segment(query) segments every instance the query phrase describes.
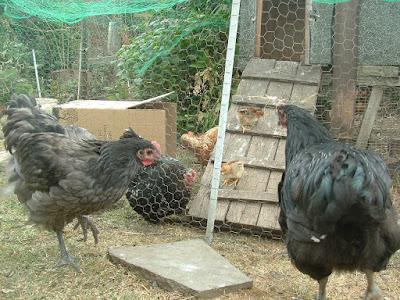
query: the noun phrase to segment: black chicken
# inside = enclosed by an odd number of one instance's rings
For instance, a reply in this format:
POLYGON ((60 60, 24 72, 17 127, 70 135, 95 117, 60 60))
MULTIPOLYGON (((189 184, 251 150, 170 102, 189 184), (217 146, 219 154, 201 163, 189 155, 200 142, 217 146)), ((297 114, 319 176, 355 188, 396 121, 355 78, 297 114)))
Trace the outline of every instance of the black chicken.
POLYGON ((359 270, 366 274, 368 283, 366 299, 383 299, 379 288, 374 281, 374 272, 378 272, 385 268, 391 256, 400 246, 400 227, 397 222, 397 214, 392 204, 390 193, 391 182, 386 165, 382 158, 376 154, 366 150, 359 149, 351 145, 336 142, 325 128, 311 115, 306 111, 293 105, 283 105, 278 108, 279 120, 282 125, 287 128, 286 155, 286 173, 278 187, 281 211, 279 221, 291 260, 298 269, 319 282, 318 300, 326 300, 326 286, 329 276, 333 270, 342 270, 346 271, 359 270))
POLYGON ((76 127, 63 127, 55 117, 40 110, 37 106, 34 98, 23 95, 13 95, 7 107, 3 112, 8 118, 3 128, 6 149, 13 155, 12 168, 9 178, 9 183, 14 185, 14 191, 20 202, 25 205, 30 215, 30 220, 46 229, 56 231, 60 246, 61 256, 55 267, 68 263, 80 272, 80 268, 74 261, 74 257, 68 253, 64 244, 62 229, 76 217, 82 225, 85 233, 85 226, 90 225, 97 243, 96 229, 94 225, 85 215, 98 211, 109 206, 120 199, 137 173, 143 165, 150 165, 161 156, 158 143, 151 143, 139 137, 134 137, 115 141, 103 142, 92 138, 90 134, 84 129, 76 127))
POLYGON ((159 160, 151 165, 144 168, 131 183, 126 194, 127 199, 134 210, 148 221, 156 224, 163 217, 173 214, 180 214, 185 210, 190 198, 191 190, 191 185, 196 178, 196 172, 192 169, 190 169, 176 159, 169 157, 161 156, 159 160))

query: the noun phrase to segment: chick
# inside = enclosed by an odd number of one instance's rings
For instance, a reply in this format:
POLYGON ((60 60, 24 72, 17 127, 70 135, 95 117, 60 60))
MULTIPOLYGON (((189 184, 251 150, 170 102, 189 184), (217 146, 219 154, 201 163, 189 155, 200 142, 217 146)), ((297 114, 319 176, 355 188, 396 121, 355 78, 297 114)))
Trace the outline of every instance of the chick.
POLYGON ((249 130, 246 126, 255 126, 254 122, 264 117, 264 111, 262 108, 248 107, 246 108, 238 109, 237 113, 236 114, 237 120, 239 121, 244 133, 245 131, 249 130))
POLYGON ((239 160, 234 160, 236 161, 230 161, 222 164, 221 169, 221 173, 223 177, 228 178, 223 182, 222 186, 228 184, 232 179, 232 183, 229 185, 233 185, 236 186, 238 181, 242 176, 244 172, 244 162, 239 160))

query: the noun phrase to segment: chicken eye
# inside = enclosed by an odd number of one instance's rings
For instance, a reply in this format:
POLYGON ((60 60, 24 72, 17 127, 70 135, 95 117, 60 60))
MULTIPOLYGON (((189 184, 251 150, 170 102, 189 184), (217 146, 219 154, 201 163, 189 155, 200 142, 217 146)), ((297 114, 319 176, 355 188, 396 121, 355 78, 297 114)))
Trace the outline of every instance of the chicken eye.
POLYGON ((145 153, 144 150, 139 150, 138 153, 140 156, 144 156, 145 153))
POLYGON ((153 155, 153 150, 149 149, 146 151, 146 155, 148 156, 153 155))

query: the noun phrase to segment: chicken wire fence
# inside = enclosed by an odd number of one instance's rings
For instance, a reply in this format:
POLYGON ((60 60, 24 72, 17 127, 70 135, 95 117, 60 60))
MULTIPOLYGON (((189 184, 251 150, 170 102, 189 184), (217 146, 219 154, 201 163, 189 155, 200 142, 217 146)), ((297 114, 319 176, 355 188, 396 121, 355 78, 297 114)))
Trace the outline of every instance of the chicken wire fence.
MULTIPOLYGON (((228 50, 228 40, 232 2, 227 0, 209 1, 198 0, 182 1, 54 1, 50 2, 5 0, 0 3, 0 83, 1 87, 0 102, 5 104, 13 93, 33 94, 37 97, 56 99, 59 104, 78 99, 138 101, 173 92, 162 101, 167 116, 164 154, 176 159, 165 159, 142 172, 128 190, 127 197, 134 211, 129 218, 156 223, 163 221, 196 226, 202 229, 206 228, 214 157, 210 153, 215 144, 221 107, 227 51, 235 51, 230 94, 235 96, 245 80, 243 75, 254 59, 272 62, 271 69, 283 61, 318 67, 322 71, 314 106, 317 117, 340 141, 359 144, 382 155, 387 162, 393 178, 398 178, 400 145, 399 135, 400 93, 399 89, 400 39, 398 35, 400 1, 335 1, 245 0, 233 2, 240 5, 236 46, 228 50), (176 112, 171 108, 170 103, 176 103, 176 112)), ((247 160, 237 184, 219 184, 215 229, 278 238, 277 210, 271 209, 257 195, 275 195, 279 177, 276 169, 266 170, 261 177, 247 160)), ((228 157, 234 161, 251 156, 264 158, 274 142, 260 142, 253 128, 261 126, 269 116, 264 110, 264 117, 236 134, 244 134, 222 150, 224 164, 228 157), (257 151, 241 151, 239 147, 241 139, 253 144, 257 151)), ((278 98, 283 103, 293 90, 293 77, 279 77, 280 84, 274 95, 269 81, 263 84, 248 87, 248 97, 278 98)), ((147 138, 146 125, 156 126, 164 120, 156 120, 155 124, 129 124, 132 128, 147 138)), ((282 158, 284 151, 276 142, 273 156, 282 158)), ((252 72, 263 64, 254 63, 252 72)), ((228 118, 228 123, 239 122, 234 118, 228 118)))

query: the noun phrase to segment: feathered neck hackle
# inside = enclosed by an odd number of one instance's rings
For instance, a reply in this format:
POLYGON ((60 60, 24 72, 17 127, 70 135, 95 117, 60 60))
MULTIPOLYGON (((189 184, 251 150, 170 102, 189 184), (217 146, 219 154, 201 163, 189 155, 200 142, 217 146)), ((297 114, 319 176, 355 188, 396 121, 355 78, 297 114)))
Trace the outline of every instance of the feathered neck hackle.
POLYGON ((326 128, 319 123, 317 119, 305 110, 293 105, 283 105, 278 109, 280 116, 283 112, 285 120, 285 124, 287 128, 287 138, 285 151, 286 159, 286 168, 298 152, 311 145, 334 141, 334 139, 326 128))

